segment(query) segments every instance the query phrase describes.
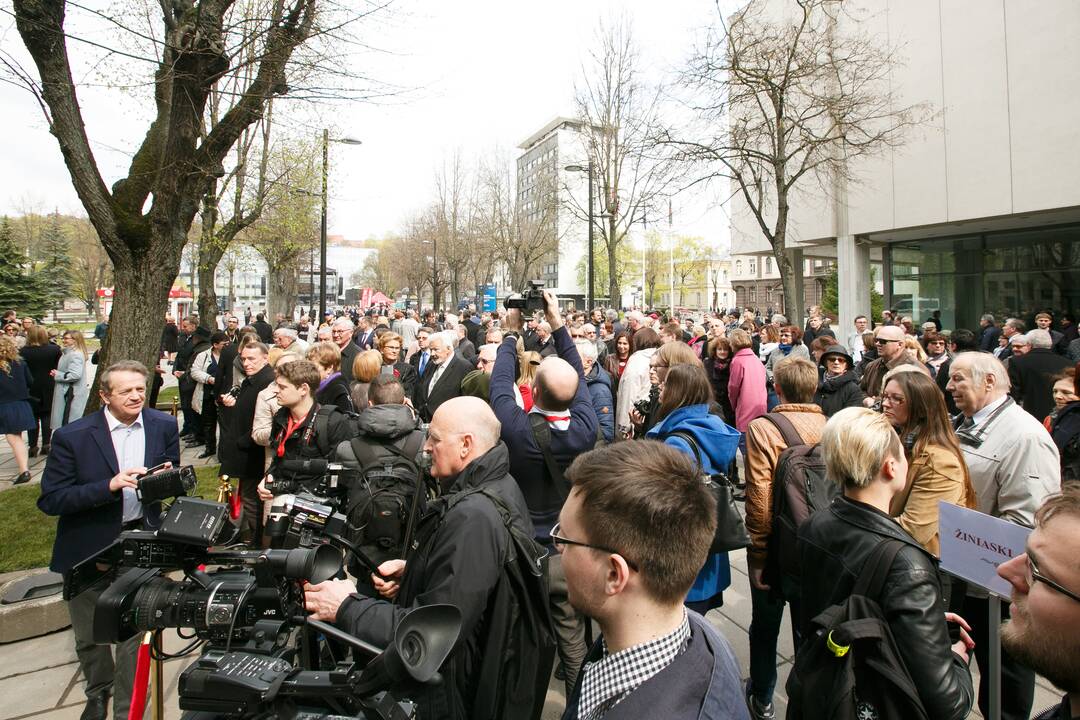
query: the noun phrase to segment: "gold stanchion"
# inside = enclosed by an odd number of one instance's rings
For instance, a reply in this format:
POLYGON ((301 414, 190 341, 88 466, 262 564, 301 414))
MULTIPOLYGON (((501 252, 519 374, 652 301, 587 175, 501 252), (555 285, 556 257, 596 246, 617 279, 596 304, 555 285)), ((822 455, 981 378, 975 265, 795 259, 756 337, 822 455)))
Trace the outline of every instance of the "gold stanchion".
POLYGON ((224 474, 219 477, 219 484, 218 489, 217 502, 226 504, 230 504, 233 493, 231 481, 229 476, 224 474))
POLYGON ((163 666, 161 655, 163 651, 163 643, 162 630, 155 630, 151 641, 153 650, 151 654, 151 678, 153 713, 153 720, 164 720, 164 696, 165 692, 163 666))

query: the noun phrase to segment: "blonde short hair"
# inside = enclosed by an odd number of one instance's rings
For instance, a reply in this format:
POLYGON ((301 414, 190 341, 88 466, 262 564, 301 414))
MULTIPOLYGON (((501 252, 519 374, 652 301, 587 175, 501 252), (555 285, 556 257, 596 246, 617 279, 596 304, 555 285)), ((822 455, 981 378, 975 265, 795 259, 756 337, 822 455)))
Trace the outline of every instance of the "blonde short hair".
POLYGON ((900 459, 903 451, 899 438, 886 417, 867 408, 846 408, 831 416, 822 433, 821 445, 825 461, 827 478, 842 488, 865 488, 873 482, 888 457, 900 459))
POLYGON ((368 350, 360 353, 354 358, 352 370, 354 382, 363 383, 370 383, 379 375, 383 362, 382 354, 377 350, 368 350))
POLYGON ((728 339, 731 346, 732 354, 736 353, 742 349, 752 347, 752 340, 750 334, 741 328, 737 328, 728 333, 728 339))
POLYGON ((340 348, 332 342, 319 342, 311 347, 307 353, 306 359, 311 361, 321 367, 335 371, 339 370, 342 356, 340 348))

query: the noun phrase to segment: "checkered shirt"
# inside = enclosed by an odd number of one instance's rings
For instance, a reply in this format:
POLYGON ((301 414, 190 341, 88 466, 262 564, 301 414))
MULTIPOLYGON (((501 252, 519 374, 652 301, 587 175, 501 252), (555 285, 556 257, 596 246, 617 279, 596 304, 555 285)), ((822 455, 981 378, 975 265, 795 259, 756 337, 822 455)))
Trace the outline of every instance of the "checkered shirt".
POLYGON ((689 621, 684 611, 682 624, 670 634, 626 649, 614 654, 607 654, 606 642, 603 646, 603 655, 600 660, 587 663, 584 667, 578 710, 578 720, 599 720, 613 707, 635 689, 669 665, 685 648, 690 635, 689 621))

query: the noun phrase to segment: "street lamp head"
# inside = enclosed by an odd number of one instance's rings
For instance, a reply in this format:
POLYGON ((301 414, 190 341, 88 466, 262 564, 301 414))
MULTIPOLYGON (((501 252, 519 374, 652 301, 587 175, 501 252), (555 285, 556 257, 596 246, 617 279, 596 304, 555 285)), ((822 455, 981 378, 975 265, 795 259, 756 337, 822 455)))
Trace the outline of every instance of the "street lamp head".
POLYGON ((588 168, 586 166, 576 165, 568 165, 564 167, 564 170, 572 172, 587 172, 588 168))
POLYGON ((349 137, 343 137, 345 138, 334 139, 334 142, 342 144, 351 145, 362 145, 364 141, 349 137))

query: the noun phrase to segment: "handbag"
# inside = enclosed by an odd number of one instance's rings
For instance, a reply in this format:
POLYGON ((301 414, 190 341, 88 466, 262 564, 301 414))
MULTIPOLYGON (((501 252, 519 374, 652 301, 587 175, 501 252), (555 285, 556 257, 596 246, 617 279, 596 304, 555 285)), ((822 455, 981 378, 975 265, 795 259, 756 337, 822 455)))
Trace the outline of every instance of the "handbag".
POLYGON ((716 501, 717 511, 717 524, 715 534, 708 554, 715 554, 749 547, 750 540, 744 521, 735 501, 735 486, 723 472, 711 475, 704 473, 700 449, 694 437, 688 432, 677 431, 669 434, 683 439, 691 448, 696 462, 703 472, 703 480, 716 501))

